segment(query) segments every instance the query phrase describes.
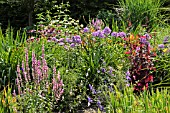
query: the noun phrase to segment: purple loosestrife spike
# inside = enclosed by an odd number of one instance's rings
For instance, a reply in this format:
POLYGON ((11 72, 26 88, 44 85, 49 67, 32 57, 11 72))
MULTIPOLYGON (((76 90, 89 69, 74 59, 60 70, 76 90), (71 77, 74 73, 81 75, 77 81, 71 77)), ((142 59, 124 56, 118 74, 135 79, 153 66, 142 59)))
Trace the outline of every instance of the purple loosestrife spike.
POLYGON ((37 79, 36 77, 38 83, 43 79, 42 74, 41 66, 41 62, 42 61, 38 60, 36 66, 36 70, 35 68, 36 72, 37 76, 36 75, 37 79))
POLYGON ((26 69, 28 81, 32 80, 30 78, 30 72, 29 74, 30 71, 28 59, 28 49, 26 47, 25 51, 25 55, 26 63, 26 69))
POLYGON ((27 76, 27 74, 25 70, 25 65, 23 60, 22 62, 22 66, 24 78, 27 84, 28 81, 27 76))
POLYGON ((42 47, 42 70, 43 78, 44 76, 46 80, 48 77, 48 68, 47 63, 45 59, 45 53, 44 44, 42 47))
POLYGON ((34 81, 35 77, 34 79, 35 74, 35 70, 36 60, 35 54, 36 53, 32 52, 32 76, 34 81))
POLYGON ((44 45, 43 43, 42 50, 42 59, 45 59, 45 52, 44 45))
POLYGON ((64 89, 62 89, 63 83, 61 79, 60 78, 60 74, 58 70, 58 78, 57 76, 58 80, 55 79, 56 71, 55 66, 53 69, 53 79, 52 80, 53 88, 52 89, 56 100, 57 102, 63 93, 64 91, 64 89))
POLYGON ((109 35, 111 33, 111 29, 109 27, 105 27, 103 31, 105 33, 103 34, 109 35))
POLYGON ((16 97, 16 92, 14 88, 12 95, 13 94, 14 97, 16 97))
POLYGON ((53 77, 57 76, 56 75, 56 67, 53 67, 53 77))
POLYGON ((20 83, 18 77, 17 75, 16 82, 18 89, 18 94, 20 95, 21 94, 21 90, 20 83))
POLYGON ((19 81, 22 82, 21 74, 20 69, 20 65, 18 63, 17 68, 17 74, 19 78, 19 81))

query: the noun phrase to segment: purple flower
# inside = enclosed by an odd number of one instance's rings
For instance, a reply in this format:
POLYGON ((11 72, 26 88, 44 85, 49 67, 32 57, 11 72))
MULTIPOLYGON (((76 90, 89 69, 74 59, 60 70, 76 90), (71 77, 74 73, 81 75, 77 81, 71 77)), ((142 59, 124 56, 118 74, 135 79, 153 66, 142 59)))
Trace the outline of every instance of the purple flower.
POLYGON ((92 33, 93 38, 94 37, 98 37, 99 33, 100 32, 96 31, 92 33))
POLYGON ((147 44, 147 39, 142 37, 141 36, 140 41, 141 43, 146 44, 147 44))
POLYGON ((102 110, 103 112, 104 108, 101 104, 100 100, 98 100, 97 103, 98 106, 101 112, 102 110))
POLYGON ((59 42, 58 45, 63 46, 64 44, 64 42, 59 42))
POLYGON ((130 74, 129 69, 126 73, 126 76, 130 76, 130 74))
POLYGON ((105 73, 106 71, 105 67, 104 69, 103 67, 101 70, 102 73, 105 73))
POLYGON ((169 36, 166 36, 163 41, 163 45, 164 44, 168 43, 169 36))
POLYGON ((105 36, 104 37, 104 32, 103 31, 99 31, 98 37, 99 35, 100 38, 104 38, 105 36))
POLYGON ((164 44, 161 44, 157 46, 160 48, 164 48, 165 47, 164 44))
POLYGON ((73 40, 69 38, 66 38, 66 42, 69 43, 71 43, 73 40))
POLYGON ((129 83, 125 85, 128 87, 131 85, 129 83))
POLYGON ((81 37, 78 35, 77 35, 73 37, 73 41, 76 43, 80 44, 81 42, 81 37))
POLYGON ((90 103, 94 101, 88 96, 87 99, 88 97, 88 102, 90 102, 90 103))
POLYGON ((76 47, 75 46, 75 43, 71 43, 70 46, 72 48, 76 47))
POLYGON ((131 80, 130 75, 129 69, 126 73, 126 79, 130 81, 131 80))
POLYGON ((112 75, 113 69, 112 67, 109 67, 109 74, 112 75))
POLYGON ((111 35, 113 37, 117 37, 118 32, 117 34, 117 32, 112 32, 111 35))
POLYGON ((32 33, 36 32, 36 30, 31 30, 28 32, 32 33))
POLYGON ((147 32, 144 36, 145 36, 148 40, 152 38, 150 36, 147 32))
POLYGON ((61 38, 57 41, 60 42, 64 42, 64 38, 61 38))
POLYGON ((89 32, 89 28, 87 27, 85 27, 83 31, 85 33, 89 32))
POLYGON ((94 89, 93 88, 91 84, 89 84, 89 85, 90 90, 94 89))
POLYGON ((94 26, 96 30, 100 30, 103 23, 102 20, 96 19, 96 20, 95 22, 93 18, 92 22, 93 28, 94 26))
POLYGON ((127 37, 126 36, 126 33, 124 32, 119 32, 117 35, 123 38, 127 37))
POLYGON ((52 37, 52 41, 57 42, 59 42, 57 41, 59 40, 54 37, 52 37))
POLYGON ((101 103, 99 99, 97 102, 97 105, 101 105, 101 103))
POLYGON ((105 27, 103 31, 105 33, 103 34, 109 35, 111 33, 111 29, 109 27, 105 27))

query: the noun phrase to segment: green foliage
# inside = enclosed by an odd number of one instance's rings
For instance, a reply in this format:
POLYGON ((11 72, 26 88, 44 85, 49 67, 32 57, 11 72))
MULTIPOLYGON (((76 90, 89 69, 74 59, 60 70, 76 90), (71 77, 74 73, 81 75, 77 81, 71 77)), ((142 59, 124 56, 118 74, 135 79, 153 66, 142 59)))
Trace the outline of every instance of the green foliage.
POLYGON ((118 113, 122 113, 122 112, 126 113, 131 112, 131 113, 142 112, 154 112, 152 113, 163 112, 168 113, 170 110, 169 101, 170 103, 170 98, 169 89, 161 89, 161 91, 157 90, 155 92, 152 88, 151 92, 145 91, 138 96, 133 94, 133 88, 127 88, 122 92, 115 88, 116 92, 112 92, 108 91, 104 92, 106 97, 106 99, 108 103, 105 108, 106 110, 106 112, 118 113))
POLYGON ((151 31, 155 26, 157 22, 161 22, 159 20, 163 17, 160 14, 160 8, 164 2, 165 1, 155 0, 148 0, 150 1, 142 0, 119 0, 119 4, 121 9, 122 7, 122 11, 119 13, 121 17, 122 21, 126 22, 126 26, 129 27, 128 29, 133 31, 134 30, 139 26, 137 25, 145 26, 147 29, 147 31, 151 31))
POLYGON ((5 87, 4 88, 0 93, 0 112, 3 113, 8 112, 13 113, 17 113, 17 108, 16 97, 13 97, 12 93, 11 95, 12 90, 10 86, 8 85, 9 86, 5 87))
POLYGON ((8 84, 8 82, 11 82, 11 86, 15 81, 14 80, 15 76, 15 72, 17 63, 21 61, 20 59, 22 58, 23 50, 23 46, 26 39, 26 34, 24 33, 22 34, 21 35, 19 31, 18 32, 15 40, 14 38, 13 29, 8 28, 5 35, 1 33, 3 32, 2 31, 0 28, 0 52, 1 50, 0 57, 0 80, 1 82, 0 89, 8 84))

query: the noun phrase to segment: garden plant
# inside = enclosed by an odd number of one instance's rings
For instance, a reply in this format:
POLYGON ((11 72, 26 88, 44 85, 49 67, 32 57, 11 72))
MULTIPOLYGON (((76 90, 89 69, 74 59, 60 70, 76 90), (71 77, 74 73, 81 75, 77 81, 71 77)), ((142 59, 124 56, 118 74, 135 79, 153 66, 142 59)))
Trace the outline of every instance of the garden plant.
POLYGON ((56 5, 52 4, 54 7, 43 12, 36 14, 37 22, 34 26, 30 26, 16 32, 9 26, 4 33, 0 28, 0 113, 16 113, 21 112, 25 113, 64 112, 68 113, 81 112, 92 112, 91 109, 95 112, 104 113, 147 113, 151 112, 156 113, 170 113, 170 70, 169 72, 170 64, 170 25, 165 21, 165 16, 160 14, 160 8, 164 2, 152 0, 149 2, 137 0, 118 0, 120 11, 114 14, 110 9, 105 12, 104 8, 96 17, 102 18, 89 18, 89 23, 84 25, 79 23, 79 20, 73 19, 68 13, 69 3, 56 5), (52 12, 57 9, 56 13, 52 16, 52 12), (162 21, 161 24, 157 22, 162 21))

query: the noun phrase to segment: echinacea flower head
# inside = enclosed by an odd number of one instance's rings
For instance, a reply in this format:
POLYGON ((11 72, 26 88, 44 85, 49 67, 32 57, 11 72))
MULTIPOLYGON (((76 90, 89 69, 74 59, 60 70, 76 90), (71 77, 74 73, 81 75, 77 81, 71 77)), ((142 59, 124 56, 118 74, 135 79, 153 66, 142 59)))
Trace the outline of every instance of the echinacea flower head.
POLYGON ((111 33, 111 29, 109 27, 105 27, 103 31, 105 33, 103 34, 109 35, 111 33))
POLYGON ((161 49, 165 47, 164 44, 160 44, 159 43, 158 48, 162 48, 161 49))

